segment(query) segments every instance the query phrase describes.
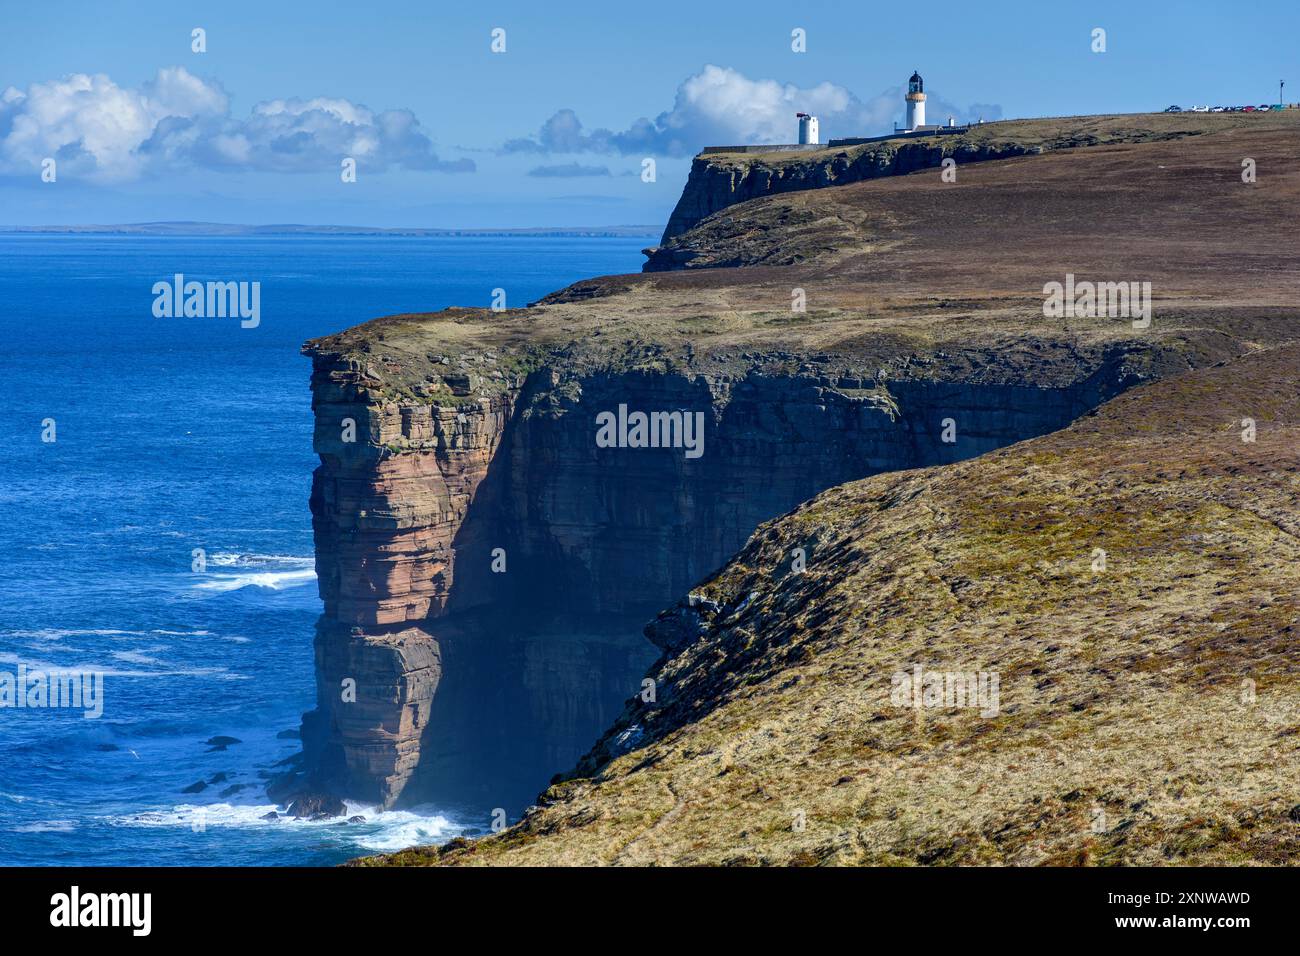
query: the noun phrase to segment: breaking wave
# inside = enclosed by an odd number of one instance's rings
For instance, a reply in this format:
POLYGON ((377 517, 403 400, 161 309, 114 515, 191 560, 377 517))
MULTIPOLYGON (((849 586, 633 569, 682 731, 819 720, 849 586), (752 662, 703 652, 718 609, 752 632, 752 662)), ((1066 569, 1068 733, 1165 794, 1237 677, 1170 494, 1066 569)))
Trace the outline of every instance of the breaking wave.
POLYGON ((310 557, 219 552, 208 556, 208 566, 227 570, 214 572, 195 586, 198 590, 226 592, 252 587, 281 590, 310 583, 316 579, 314 558, 310 557))
POLYGON ((274 804, 240 805, 221 803, 206 805, 182 804, 172 808, 104 818, 107 825, 122 827, 176 827, 197 830, 201 828, 290 828, 315 831, 357 848, 358 852, 389 852, 419 845, 443 843, 464 832, 465 826, 430 807, 401 810, 379 811, 374 806, 350 802, 345 803, 348 812, 343 816, 319 821, 301 820, 285 816, 281 808, 274 804), (365 817, 365 822, 347 823, 347 819, 359 815, 365 817), (272 812, 279 812, 276 819, 265 819, 272 812))

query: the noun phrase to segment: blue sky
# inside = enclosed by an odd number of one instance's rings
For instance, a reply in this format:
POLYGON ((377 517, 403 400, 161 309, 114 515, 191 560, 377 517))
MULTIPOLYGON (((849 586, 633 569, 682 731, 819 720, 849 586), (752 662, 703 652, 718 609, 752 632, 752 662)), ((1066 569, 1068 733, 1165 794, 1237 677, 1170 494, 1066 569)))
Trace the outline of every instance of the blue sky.
POLYGON ((462 227, 662 223, 678 197, 693 151, 714 142, 791 140, 797 107, 819 113, 823 137, 878 134, 902 117, 901 87, 915 67, 925 78, 932 122, 951 113, 961 119, 1159 110, 1172 103, 1255 104, 1277 100, 1277 80, 1288 78, 1287 100, 1300 102, 1300 3, 1147 2, 823 3, 589 3, 452 5, 433 2, 137 2, 8 4, 0 29, 0 225, 183 220, 462 227), (357 182, 342 183, 339 162, 355 152, 357 182), (194 27, 206 30, 207 53, 190 50, 194 27), (1091 52, 1091 31, 1106 29, 1106 53, 1091 52), (43 183, 40 162, 55 157, 57 179, 43 183), (505 53, 491 52, 492 29, 505 29, 505 53), (806 53, 791 50, 793 29, 806 30, 806 53), (656 182, 641 181, 646 157, 656 160, 656 182))

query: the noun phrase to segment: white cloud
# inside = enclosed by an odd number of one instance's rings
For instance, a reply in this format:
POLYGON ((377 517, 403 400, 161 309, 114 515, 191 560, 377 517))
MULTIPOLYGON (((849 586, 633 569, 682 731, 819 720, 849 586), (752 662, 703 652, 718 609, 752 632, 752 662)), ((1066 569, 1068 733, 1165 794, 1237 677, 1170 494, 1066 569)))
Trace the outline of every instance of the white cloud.
POLYGON ((378 113, 344 99, 274 100, 257 104, 246 120, 231 117, 229 98, 219 84, 196 77, 180 66, 160 70, 155 78, 136 89, 120 87, 107 75, 74 74, 58 80, 33 84, 24 92, 11 87, 0 94, 0 170, 19 174, 36 171, 47 156, 59 159, 61 173, 72 172, 105 182, 131 179, 162 167, 197 166, 210 168, 285 171, 337 169, 342 156, 351 156, 371 171, 397 165, 412 169, 454 172, 474 170, 472 160, 442 161, 431 140, 410 110, 390 110, 378 113))
MULTIPOLYGON (((673 106, 653 119, 639 118, 621 133, 605 129, 585 130, 577 114, 571 109, 558 110, 534 136, 506 142, 504 152, 553 153, 610 152, 632 155, 656 154, 674 156, 694 155, 704 145, 731 145, 747 143, 789 143, 795 139, 797 111, 817 114, 823 139, 875 135, 889 132, 896 117, 902 119, 902 87, 889 89, 864 102, 847 88, 825 82, 806 89, 769 79, 753 80, 733 69, 709 65, 680 83, 673 106)), ((960 109, 931 94, 931 114, 940 122, 951 114, 960 122, 981 117, 989 120, 1001 117, 1000 107, 986 105, 960 109)))

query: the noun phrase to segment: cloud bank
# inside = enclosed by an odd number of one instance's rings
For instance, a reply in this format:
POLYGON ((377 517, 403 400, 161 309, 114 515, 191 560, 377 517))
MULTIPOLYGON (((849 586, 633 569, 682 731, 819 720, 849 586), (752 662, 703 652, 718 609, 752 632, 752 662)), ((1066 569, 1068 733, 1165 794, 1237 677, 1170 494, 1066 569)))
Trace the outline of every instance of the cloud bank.
MULTIPOLYGON (((795 140, 795 112, 804 111, 818 115, 823 139, 883 134, 891 131, 894 119, 902 116, 903 93, 900 85, 865 101, 844 87, 826 82, 806 89, 768 79, 753 80, 730 68, 708 65, 679 84, 673 106, 652 120, 642 117, 620 132, 601 128, 586 130, 573 109, 560 109, 544 123, 536 135, 506 141, 502 152, 542 154, 611 153, 626 155, 663 155, 677 157, 694 155, 702 146, 750 143, 788 143, 795 140)), ((963 109, 931 94, 927 105, 931 122, 944 122, 950 114, 960 123, 1001 118, 1001 107, 991 104, 975 104, 963 109)))
POLYGON ((17 174, 36 172, 46 157, 58 159, 60 175, 69 171, 101 181, 133 180, 160 166, 286 172, 338 169, 341 158, 350 156, 369 172, 393 167, 438 172, 467 172, 475 170, 472 160, 440 160, 429 135, 410 111, 398 108, 377 113, 345 99, 275 100, 258 103, 246 119, 231 116, 229 98, 219 84, 199 78, 181 67, 161 68, 155 78, 135 89, 120 87, 107 75, 72 74, 59 80, 31 84, 25 92, 10 86, 0 94, 0 169, 17 174))

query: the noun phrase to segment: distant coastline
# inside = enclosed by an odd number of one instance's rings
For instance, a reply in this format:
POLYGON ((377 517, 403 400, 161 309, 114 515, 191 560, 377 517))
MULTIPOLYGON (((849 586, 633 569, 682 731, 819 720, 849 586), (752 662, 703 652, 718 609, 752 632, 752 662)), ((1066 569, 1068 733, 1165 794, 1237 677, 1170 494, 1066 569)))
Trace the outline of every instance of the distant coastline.
POLYGON ((477 229, 460 229, 405 227, 388 228, 357 226, 288 224, 253 225, 182 221, 123 224, 52 225, 32 226, 0 226, 0 233, 186 236, 305 236, 478 237, 624 238, 637 237, 658 237, 662 227, 651 225, 635 225, 477 229))

